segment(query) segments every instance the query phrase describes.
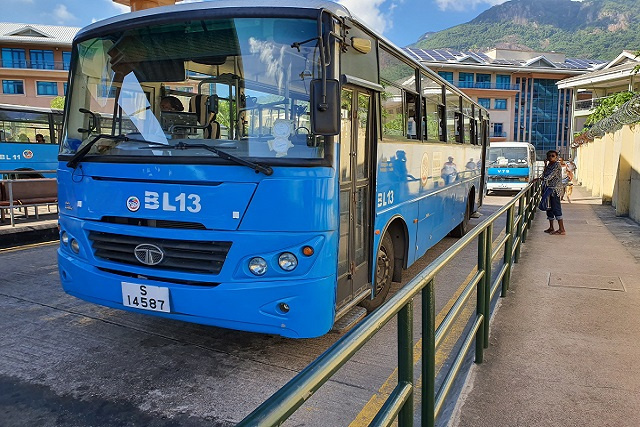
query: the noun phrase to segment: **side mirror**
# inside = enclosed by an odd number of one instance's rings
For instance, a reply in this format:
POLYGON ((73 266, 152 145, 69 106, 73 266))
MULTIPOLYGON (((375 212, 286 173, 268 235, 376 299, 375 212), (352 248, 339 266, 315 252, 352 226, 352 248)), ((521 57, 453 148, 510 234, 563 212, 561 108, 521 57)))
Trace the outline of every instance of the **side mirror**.
POLYGON ((318 135, 330 136, 339 134, 340 130, 340 86, 338 80, 326 80, 326 98, 323 100, 323 82, 320 78, 310 81, 311 126, 311 133, 318 135))
POLYGON ((208 113, 210 113, 217 114, 219 110, 219 99, 218 95, 211 95, 208 99, 207 103, 207 107, 208 113))

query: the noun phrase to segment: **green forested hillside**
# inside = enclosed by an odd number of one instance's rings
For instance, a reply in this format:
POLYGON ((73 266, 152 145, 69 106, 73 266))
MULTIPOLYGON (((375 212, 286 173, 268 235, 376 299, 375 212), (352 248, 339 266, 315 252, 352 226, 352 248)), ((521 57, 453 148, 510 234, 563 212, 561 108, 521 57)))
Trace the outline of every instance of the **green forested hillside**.
POLYGON ((568 56, 607 60, 613 59, 624 49, 636 50, 640 48, 640 0, 586 0, 582 2, 567 0, 512 0, 485 11, 469 23, 459 25, 436 33, 428 33, 413 46, 424 48, 454 48, 460 50, 481 50, 494 47, 527 48, 544 51, 564 51, 568 56))

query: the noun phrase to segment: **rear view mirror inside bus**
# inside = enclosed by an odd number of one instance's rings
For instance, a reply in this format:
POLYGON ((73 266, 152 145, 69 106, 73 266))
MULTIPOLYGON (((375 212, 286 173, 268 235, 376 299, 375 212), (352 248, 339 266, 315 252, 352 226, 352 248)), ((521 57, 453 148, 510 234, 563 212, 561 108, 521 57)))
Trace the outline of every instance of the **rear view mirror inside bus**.
POLYGON ((318 135, 330 136, 339 134, 340 128, 339 113, 340 105, 340 89, 338 80, 326 80, 326 92, 323 87, 323 82, 321 79, 311 80, 310 100, 312 107, 312 133, 318 135), (326 95, 326 99, 323 95, 326 95))

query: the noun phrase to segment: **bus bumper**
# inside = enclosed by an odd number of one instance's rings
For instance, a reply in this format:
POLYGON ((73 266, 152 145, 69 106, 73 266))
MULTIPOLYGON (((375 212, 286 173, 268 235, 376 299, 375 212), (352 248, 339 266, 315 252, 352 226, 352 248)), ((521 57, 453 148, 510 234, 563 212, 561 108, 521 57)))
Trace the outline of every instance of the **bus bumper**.
POLYGON ((519 191, 526 187, 530 183, 526 182, 488 182, 486 187, 487 191, 519 191))
POLYGON ((262 281, 223 283, 210 287, 176 284, 144 279, 126 277, 103 271, 58 249, 59 272, 63 288, 67 293, 83 300, 109 307, 172 319, 226 328, 279 335, 292 338, 310 338, 326 334, 333 325, 335 301, 335 277, 289 281, 262 281), (168 288, 170 313, 133 308, 123 305, 123 282, 127 283, 168 288))

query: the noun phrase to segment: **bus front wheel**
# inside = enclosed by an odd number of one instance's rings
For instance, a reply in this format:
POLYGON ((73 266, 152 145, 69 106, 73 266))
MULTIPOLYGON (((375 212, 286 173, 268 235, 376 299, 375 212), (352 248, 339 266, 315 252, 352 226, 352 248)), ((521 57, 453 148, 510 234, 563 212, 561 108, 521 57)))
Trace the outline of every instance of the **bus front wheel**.
POLYGON ((370 312, 381 306, 388 294, 391 287, 392 280, 394 269, 394 249, 392 240, 388 233, 385 233, 378 250, 374 282, 375 288, 375 295, 373 299, 366 299, 359 304, 370 312))

